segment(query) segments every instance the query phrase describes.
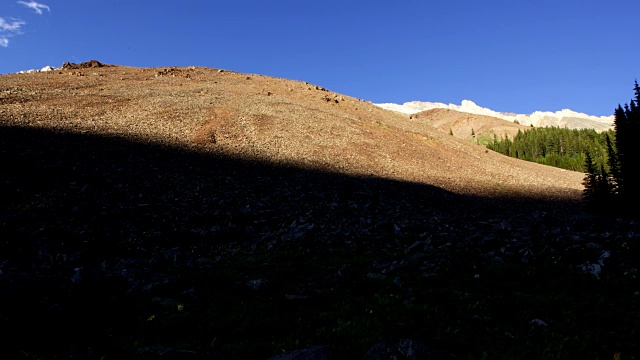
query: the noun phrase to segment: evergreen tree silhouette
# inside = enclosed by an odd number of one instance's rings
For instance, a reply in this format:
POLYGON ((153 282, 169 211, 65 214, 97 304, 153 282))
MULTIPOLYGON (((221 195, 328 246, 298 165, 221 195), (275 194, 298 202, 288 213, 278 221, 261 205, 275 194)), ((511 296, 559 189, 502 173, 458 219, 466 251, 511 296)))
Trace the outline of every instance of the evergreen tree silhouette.
POLYGON ((620 175, 619 172, 619 168, 617 152, 609 135, 607 133, 606 137, 607 157, 607 163, 611 177, 610 183, 611 187, 611 194, 618 194, 618 180, 620 175))
POLYGON ((617 152, 616 159, 609 159, 610 163, 617 163, 616 173, 612 173, 614 177, 620 199, 624 205, 630 205, 637 204, 640 199, 640 147, 635 144, 635 139, 640 133, 640 87, 636 81, 634 85, 635 99, 630 100, 630 104, 620 105, 616 108, 614 125, 616 136, 615 143, 617 152))
POLYGON ((585 158, 585 170, 586 174, 582 184, 584 185, 583 196, 586 202, 588 207, 592 210, 596 209, 598 205, 597 203, 598 195, 598 185, 599 183, 594 162, 590 153, 586 151, 585 158))

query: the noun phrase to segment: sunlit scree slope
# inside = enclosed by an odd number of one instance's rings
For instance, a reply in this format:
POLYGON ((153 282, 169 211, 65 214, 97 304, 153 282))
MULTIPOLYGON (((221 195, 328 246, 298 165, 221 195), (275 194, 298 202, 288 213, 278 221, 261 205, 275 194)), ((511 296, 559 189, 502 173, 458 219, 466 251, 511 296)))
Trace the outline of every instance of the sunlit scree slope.
POLYGON ((489 196, 500 195, 579 198, 583 174, 512 159, 451 136, 445 131, 393 111, 387 110, 356 98, 334 92, 306 82, 200 67, 135 68, 120 66, 103 66, 0 76, 0 125, 5 126, 33 127, 83 133, 114 134, 137 140, 161 142, 207 151, 277 163, 298 165, 342 173, 431 184, 456 193, 489 196))

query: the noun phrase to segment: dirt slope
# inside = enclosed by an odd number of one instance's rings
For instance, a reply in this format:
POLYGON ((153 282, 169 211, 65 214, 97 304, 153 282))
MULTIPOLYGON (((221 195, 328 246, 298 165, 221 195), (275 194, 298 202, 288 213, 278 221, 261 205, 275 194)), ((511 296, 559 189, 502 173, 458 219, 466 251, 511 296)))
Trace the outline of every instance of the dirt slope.
MULTIPOLYGON (((444 111, 430 111, 411 120, 400 114, 384 110, 364 101, 324 89, 319 86, 299 81, 199 67, 179 68, 139 68, 108 66, 62 70, 54 72, 0 76, 0 121, 2 125, 59 129, 76 132, 118 134, 129 138, 165 142, 250 158, 256 158, 278 163, 291 163, 345 173, 367 175, 432 184, 457 193, 487 195, 523 194, 549 197, 566 196, 574 198, 580 196, 582 174, 511 159, 451 136, 436 127, 473 126, 476 132, 483 133, 486 119, 451 119, 459 115, 444 111)), ((498 128, 491 124, 493 130, 500 133, 513 127, 498 128)))

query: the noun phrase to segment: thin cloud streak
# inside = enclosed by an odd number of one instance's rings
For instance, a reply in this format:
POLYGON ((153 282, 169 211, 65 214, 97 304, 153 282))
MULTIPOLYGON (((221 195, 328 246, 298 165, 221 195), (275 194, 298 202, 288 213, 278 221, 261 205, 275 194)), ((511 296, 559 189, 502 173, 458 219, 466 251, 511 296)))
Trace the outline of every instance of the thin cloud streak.
MULTIPOLYGON (((22 34, 21 27, 27 23, 23 21, 10 18, 8 20, 4 18, 0 17, 0 47, 7 48, 9 45, 9 39, 17 35, 22 34)), ((37 14, 42 15, 44 10, 51 11, 48 5, 39 3, 35 1, 17 1, 17 3, 25 6, 29 8, 34 10, 37 14)))
POLYGON ((22 25, 27 24, 23 21, 17 21, 7 22, 4 18, 0 17, 0 32, 19 32, 22 25))
POLYGON ((42 15, 43 13, 43 9, 45 9, 50 12, 51 11, 49 6, 44 4, 38 3, 34 1, 27 2, 25 1, 18 1, 18 3, 23 5, 34 10, 37 14, 42 15))
POLYGON ((7 48, 9 45, 9 39, 17 34, 21 34, 21 27, 27 23, 23 21, 11 19, 11 21, 8 21, 1 17, 0 18, 0 47, 7 48))

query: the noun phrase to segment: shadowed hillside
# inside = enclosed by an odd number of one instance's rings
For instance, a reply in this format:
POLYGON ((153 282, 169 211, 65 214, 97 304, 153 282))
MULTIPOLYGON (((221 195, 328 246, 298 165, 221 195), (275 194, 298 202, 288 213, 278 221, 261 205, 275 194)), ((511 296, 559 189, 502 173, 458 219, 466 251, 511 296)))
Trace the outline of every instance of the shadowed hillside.
MULTIPOLYGON (((285 109, 270 103, 285 80, 267 78, 273 93, 252 104, 252 87, 232 85, 260 77, 199 69, 158 70, 111 68, 101 75, 35 74, 30 78, 0 77, 0 164, 0 294, 0 325, 8 334, 1 349, 9 358, 150 359, 265 359, 286 351, 319 345, 334 358, 375 358, 384 344, 408 338, 419 358, 565 358, 612 357, 614 352, 637 354, 637 313, 638 225, 628 220, 585 215, 573 178, 582 175, 530 164, 477 150, 473 146, 379 110, 367 118, 347 120, 338 103, 293 93, 285 109), (167 81, 165 85, 116 90, 115 85, 100 78, 138 76, 142 82, 167 81), (192 122, 202 114, 192 100, 218 103, 208 118, 192 122), (435 142, 424 149, 407 139, 431 135, 435 142), (202 72, 213 76, 195 87, 190 82, 202 72), (380 145, 358 153, 376 136, 383 136, 380 145), (198 86, 211 86, 207 101, 197 95, 198 86), (397 162, 385 163, 379 158, 391 150, 397 162), (246 112, 254 106, 272 123, 246 112), (408 154, 432 154, 424 163, 408 154), (489 182, 491 171, 504 168, 495 181, 489 182), (213 92, 216 81, 225 82, 225 89, 213 92), (369 134, 361 126, 373 120, 369 134), (83 83, 94 75, 96 84, 83 83), (550 183, 557 174, 559 184, 550 183), (67 96, 75 102, 61 102, 67 96)), ((310 92, 327 93, 298 82, 310 92)))
MULTIPOLYGON (((327 313, 327 320, 311 320, 318 329, 307 329, 324 342, 333 340, 342 351, 364 352, 378 340, 397 335, 384 329, 388 326, 402 334, 411 329, 440 349, 452 350, 460 335, 433 334, 423 323, 390 326, 398 319, 373 316, 383 326, 371 340, 350 347, 354 335, 315 334, 322 326, 335 326, 343 307, 369 302, 381 288, 426 300, 431 296, 451 298, 458 290, 477 298, 507 279, 490 279, 490 288, 478 287, 473 275, 493 272, 496 259, 547 263, 549 255, 566 251, 565 246, 585 244, 613 223, 583 217, 576 202, 546 202, 527 199, 485 199, 457 195, 435 187, 373 178, 361 178, 268 164, 109 137, 70 134, 31 129, 2 127, 0 141, 5 172, 2 177, 2 291, 10 296, 2 298, 4 324, 13 329, 11 342, 18 349, 40 352, 69 351, 69 347, 89 344, 90 351, 115 355, 177 341, 190 350, 213 351, 202 344, 218 338, 224 350, 240 336, 255 342, 250 354, 264 357, 277 351, 271 341, 292 347, 283 336, 297 326, 296 320, 280 313, 267 315, 281 307, 302 316, 308 311, 327 313), (228 296, 247 297, 251 307, 238 312, 236 305, 219 298, 221 292, 228 296), (147 320, 155 315, 155 324, 169 333, 155 333, 147 320), (193 322, 209 329, 203 332, 184 327, 193 322), (71 324, 71 332, 56 331, 62 323, 71 324), (435 286, 438 294, 425 293, 425 286, 435 286), (554 240, 553 248, 538 242, 543 239, 554 240), (251 283, 264 284, 265 289, 252 290, 251 283), (463 277, 441 283, 450 274, 463 277), (177 303, 183 304, 187 311, 177 312, 177 303), (228 311, 237 318, 221 319, 228 311), (228 306, 226 311, 212 306, 228 306), (587 237, 576 242, 574 236, 587 237)), ((476 313, 449 309, 440 326, 452 321, 471 322, 476 313)), ((469 352, 475 349, 476 334, 463 335, 469 352)), ((571 264, 594 260, 593 255, 582 254, 571 264)), ((494 326, 516 326, 505 317, 494 326)), ((518 285, 528 292, 542 284, 518 285)))

